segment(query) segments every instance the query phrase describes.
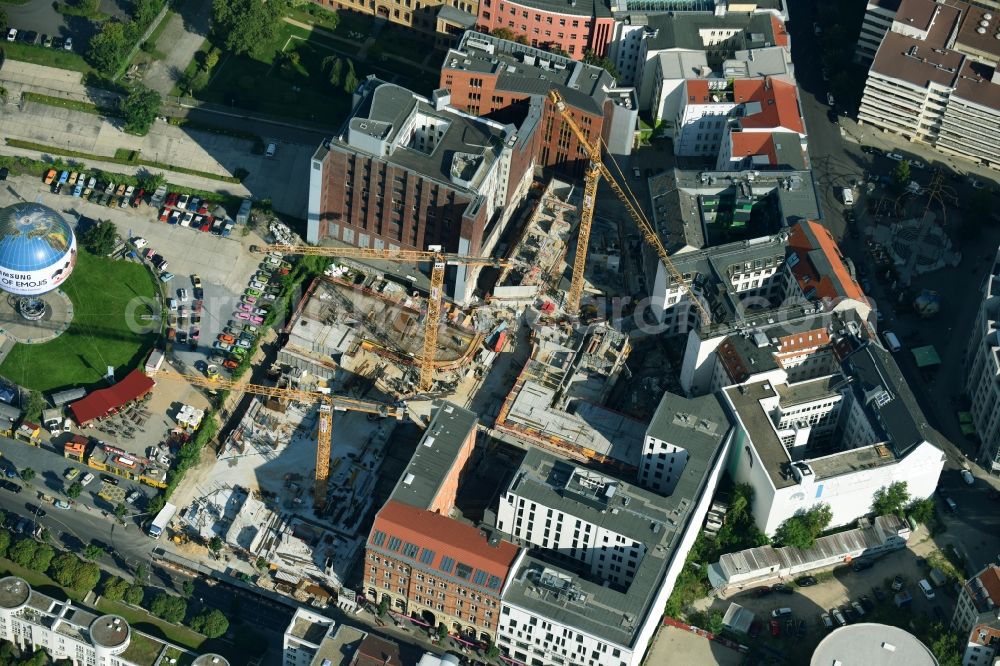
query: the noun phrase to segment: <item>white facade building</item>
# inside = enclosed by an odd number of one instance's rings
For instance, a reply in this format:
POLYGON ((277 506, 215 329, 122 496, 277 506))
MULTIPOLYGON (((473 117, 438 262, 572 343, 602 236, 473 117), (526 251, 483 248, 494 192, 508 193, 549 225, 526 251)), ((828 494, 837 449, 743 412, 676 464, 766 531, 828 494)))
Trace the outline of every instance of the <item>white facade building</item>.
POLYGON ((821 504, 828 504, 832 512, 831 527, 845 525, 870 512, 875 492, 896 482, 906 482, 910 496, 918 500, 933 495, 946 457, 939 446, 940 436, 926 424, 916 401, 890 354, 873 343, 861 343, 859 348, 846 354, 842 375, 796 384, 775 385, 768 381, 748 381, 722 391, 738 424, 728 468, 737 482, 750 484, 754 489, 753 513, 758 527, 771 536, 784 520, 821 504), (779 427, 787 413, 802 405, 809 405, 808 418, 794 421, 784 431, 779 427))
POLYGON ((283 637, 283 649, 282 666, 310 666, 326 637, 335 631, 335 622, 330 618, 298 608, 285 631, 283 637))
MULTIPOLYGON (((160 644, 162 650, 168 647, 186 654, 185 650, 158 640, 132 629, 124 618, 116 615, 98 615, 74 606, 70 601, 60 601, 31 589, 27 582, 15 576, 0 578, 0 639, 12 642, 20 648, 44 648, 53 660, 69 659, 75 666, 145 666, 148 661, 139 662, 132 660, 129 648, 135 635, 142 636, 144 654, 153 645, 160 644)), ((225 659, 216 655, 203 655, 199 664, 213 663, 229 666, 225 659)))
POLYGON ((980 442, 979 460, 984 467, 994 474, 1000 472, 1000 250, 998 250, 991 273, 985 282, 983 299, 976 319, 969 334, 969 342, 965 359, 966 382, 965 388, 971 402, 970 410, 980 442))
POLYGON ((855 62, 870 63, 874 58, 884 36, 891 26, 899 6, 901 0, 868 0, 855 55, 855 62))
POLYGON ((692 401, 667 394, 649 431, 654 442, 674 442, 674 430, 690 428, 687 418, 706 423, 712 418, 724 421, 705 426, 686 441, 685 455, 674 457, 677 478, 668 482, 673 492, 668 498, 557 459, 536 449, 530 449, 501 500, 496 527, 533 549, 516 564, 503 589, 496 644, 510 657, 521 662, 546 666, 639 666, 659 624, 664 605, 707 514, 728 450, 731 427, 715 397, 692 401), (697 408, 713 407, 701 415, 697 408), (578 562, 588 565, 582 574, 578 562))

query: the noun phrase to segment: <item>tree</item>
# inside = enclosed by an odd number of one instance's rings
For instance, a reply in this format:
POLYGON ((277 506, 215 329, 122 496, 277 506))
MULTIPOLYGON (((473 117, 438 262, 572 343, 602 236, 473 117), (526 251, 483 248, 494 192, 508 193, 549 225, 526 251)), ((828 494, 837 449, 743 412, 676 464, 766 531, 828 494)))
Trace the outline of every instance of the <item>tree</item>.
POLYGON ((614 64, 610 59, 604 56, 601 56, 591 49, 585 49, 583 61, 588 64, 605 69, 610 75, 616 79, 619 76, 614 64))
POLYGON ((343 75, 342 88, 345 93, 352 94, 357 88, 359 84, 355 69, 353 60, 347 59, 346 69, 343 75))
POLYGON ((907 482, 906 481, 896 482, 887 487, 883 487, 875 492, 871 508, 871 512, 877 516, 894 514, 902 517, 904 507, 907 505, 910 497, 907 487, 907 482))
POLYGON ((891 175, 893 188, 898 192, 902 192, 909 183, 911 179, 910 164, 908 160, 901 160, 893 170, 891 175))
POLYGON ((723 617, 719 611, 712 611, 708 619, 708 630, 712 633, 717 635, 722 633, 724 628, 723 617))
POLYGON ((36 477, 36 472, 32 468, 28 467, 21 470, 20 475, 25 482, 29 482, 36 477))
POLYGON ((443 640, 448 634, 447 628, 444 623, 439 623, 437 627, 437 634, 439 639, 443 640))
POLYGON ((189 580, 185 580, 182 585, 182 596, 185 598, 190 599, 194 592, 194 585, 193 581, 189 580))
POLYGON ((204 61, 204 68, 206 71, 210 71, 218 64, 220 57, 219 52, 212 48, 206 55, 204 61))
POLYGON ((5 530, 0 530, 0 557, 6 557, 9 546, 10 548, 11 537, 10 533, 5 530))
POLYGON ((36 423, 40 422, 42 411, 48 407, 48 403, 39 391, 33 390, 29 392, 24 409, 24 420, 36 423))
POLYGON ((130 586, 128 582, 121 578, 112 576, 105 581, 102 594, 104 598, 113 601, 118 601, 123 599, 130 586))
POLYGON ((140 606, 143 602, 144 594, 144 590, 142 586, 138 585, 131 585, 125 592, 124 597, 124 601, 129 604, 136 606, 140 606))
POLYGON ((91 225, 81 236, 81 243, 87 251, 96 256, 106 256, 112 253, 117 243, 118 233, 117 228, 114 223, 109 220, 98 220, 95 224, 91 225))
POLYGON ((186 601, 180 597, 169 594, 165 592, 159 592, 153 599, 150 605, 150 611, 155 615, 169 622, 176 624, 180 624, 184 619, 186 612, 186 601))
POLYGON ((221 550, 223 546, 223 542, 221 538, 217 536, 213 536, 208 545, 209 548, 213 553, 218 554, 221 550))
POLYGON ((127 506, 123 503, 119 502, 116 506, 114 512, 116 517, 120 519, 124 517, 127 511, 127 506))
POLYGON ((39 572, 43 572, 47 571, 55 554, 54 548, 46 544, 39 544, 35 551, 32 559, 28 567, 33 570, 39 572))
POLYGON ((74 581, 81 562, 76 556, 70 553, 62 553, 53 559, 48 570, 48 574, 58 583, 64 587, 70 587, 74 581))
POLYGON ((213 0, 213 29, 221 39, 226 49, 237 54, 249 53, 260 44, 268 42, 274 35, 279 24, 283 3, 261 0, 213 0))
POLYGON ((147 26, 155 17, 162 5, 158 0, 135 0, 134 5, 134 15, 135 22, 142 26, 147 26))
POLYGON ((130 47, 129 40, 125 24, 117 21, 107 21, 102 24, 100 32, 91 39, 88 57, 90 61, 98 70, 107 75, 114 74, 130 47))
POLYGON ((514 41, 515 37, 515 33, 509 29, 500 27, 501 28, 496 28, 491 31, 490 34, 495 37, 503 40, 514 41))
POLYGON ((932 498, 925 498, 925 499, 913 501, 907 508, 907 512, 916 522, 926 524, 930 522, 934 517, 935 513, 935 504, 932 498))
POLYGON ((217 638, 225 634, 229 628, 229 621, 224 614, 217 609, 212 609, 204 611, 193 618, 189 624, 191 628, 211 639, 217 638))
POLYGON ((819 504, 804 512, 800 512, 784 521, 776 530, 774 540, 783 545, 802 549, 811 547, 814 543, 816 538, 823 532, 832 519, 832 512, 828 504, 819 504))
POLYGON ((100 580, 101 576, 101 570, 96 564, 89 562, 82 562, 78 568, 71 587, 76 590, 83 591, 94 589, 100 580))
POLYGON ((389 606, 389 602, 388 598, 383 596, 378 605, 377 610, 377 615, 380 619, 384 617, 388 611, 389 606))
POLYGON ((125 131, 141 136, 147 134, 160 111, 162 100, 159 92, 142 86, 134 86, 122 104, 121 110, 125 119, 125 131))
POLYGON ((162 493, 160 493, 151 498, 147 506, 147 510, 149 514, 154 515, 160 511, 164 507, 166 500, 162 493))
POLYGON ((27 538, 18 540, 9 550, 7 557, 20 566, 25 567, 29 567, 39 546, 39 544, 32 539, 27 538))
POLYGON ((166 176, 162 173, 158 173, 154 174, 150 172, 146 172, 138 177, 139 186, 149 193, 155 192, 158 188, 166 183, 166 176))
POLYGON ((67 489, 66 493, 70 498, 75 499, 79 497, 82 493, 83 487, 81 483, 75 480, 67 489))
POLYGON ((134 574, 134 580, 136 584, 141 584, 145 583, 147 571, 145 565, 140 563, 141 564, 137 564, 134 574))

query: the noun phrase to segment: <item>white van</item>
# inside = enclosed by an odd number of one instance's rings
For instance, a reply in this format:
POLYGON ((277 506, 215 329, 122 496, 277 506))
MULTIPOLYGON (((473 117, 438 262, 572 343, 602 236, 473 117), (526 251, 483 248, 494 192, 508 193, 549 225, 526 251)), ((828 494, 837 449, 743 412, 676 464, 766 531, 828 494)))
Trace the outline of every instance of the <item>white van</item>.
POLYGON ((919 582, 919 586, 922 591, 927 599, 932 600, 936 597, 932 587, 926 579, 921 579, 919 582))
POLYGON ((772 618, 778 618, 792 615, 792 609, 788 607, 783 607, 772 610, 772 618))
POLYGON ((890 352, 897 352, 901 350, 902 346, 897 336, 891 331, 887 330, 882 333, 883 339, 890 352))
POLYGON ((854 202, 853 192, 852 192, 851 188, 842 188, 842 195, 843 203, 847 206, 853 206, 854 202))

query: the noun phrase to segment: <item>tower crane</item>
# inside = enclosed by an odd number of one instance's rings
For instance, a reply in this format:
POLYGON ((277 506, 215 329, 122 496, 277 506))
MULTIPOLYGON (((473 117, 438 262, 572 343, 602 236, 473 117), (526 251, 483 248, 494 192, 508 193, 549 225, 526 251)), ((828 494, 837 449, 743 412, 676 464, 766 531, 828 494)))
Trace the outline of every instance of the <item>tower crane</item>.
POLYGON ((603 141, 599 138, 593 144, 571 115, 558 91, 550 90, 549 97, 565 123, 574 134, 589 160, 585 174, 583 200, 571 284, 566 307, 569 312, 576 314, 579 310, 584 280, 584 272, 599 180, 603 176, 626 208, 638 227, 644 239, 656 252, 659 258, 674 279, 681 285, 698 311, 703 325, 711 324, 711 317, 688 283, 674 265, 654 229, 640 209, 622 187, 603 161, 602 148, 603 141))
POLYGON ((447 264, 480 265, 503 267, 507 262, 501 259, 472 256, 443 252, 440 246, 431 246, 428 251, 398 249, 383 249, 275 244, 255 247, 256 251, 341 258, 370 259, 407 263, 433 261, 426 319, 424 323, 424 335, 422 352, 418 362, 420 374, 419 387, 422 392, 428 392, 432 389, 441 307, 444 294, 445 269, 447 264))
POLYGON ((155 373, 155 377, 178 381, 183 381, 205 388, 234 390, 269 397, 315 403, 319 403, 316 461, 313 492, 314 498, 314 505, 317 511, 323 508, 327 495, 330 459, 332 416, 332 411, 355 411, 402 419, 407 411, 404 403, 394 405, 372 401, 359 400, 331 394, 328 390, 308 390, 274 387, 248 383, 242 383, 217 377, 211 378, 194 375, 177 373, 161 369, 155 373))

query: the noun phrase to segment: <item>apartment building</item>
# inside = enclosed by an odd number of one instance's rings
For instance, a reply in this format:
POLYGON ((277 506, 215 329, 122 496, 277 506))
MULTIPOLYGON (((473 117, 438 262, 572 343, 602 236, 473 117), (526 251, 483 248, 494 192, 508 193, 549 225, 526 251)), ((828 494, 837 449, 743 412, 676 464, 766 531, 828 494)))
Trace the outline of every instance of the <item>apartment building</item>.
POLYGON ((539 0, 480 0, 477 24, 486 31, 505 29, 524 39, 530 46, 545 49, 557 49, 572 58, 580 61, 588 51, 604 56, 613 36, 615 20, 608 5, 603 1, 579 4, 575 1, 539 0))
POLYGON ((832 512, 831 528, 847 524, 869 512, 875 491, 903 480, 914 499, 933 495, 945 460, 942 437, 929 426, 891 354, 876 344, 855 337, 836 375, 795 383, 778 383, 773 379, 753 379, 723 389, 722 394, 736 423, 736 438, 742 445, 733 448, 728 465, 736 482, 750 484, 754 490, 753 514, 759 529, 772 536, 783 521, 818 504, 828 504, 832 512))
POLYGON ((410 616, 433 627, 443 624, 452 633, 477 642, 493 640, 499 619, 501 590, 522 555, 521 549, 498 535, 485 533, 476 528, 443 515, 411 506, 396 500, 389 500, 377 515, 366 545, 364 587, 366 597, 376 603, 384 599, 393 612, 410 616))
POLYGON ((399 647, 395 642, 372 635, 356 627, 344 624, 338 624, 328 617, 316 614, 303 608, 297 608, 284 633, 282 666, 385 666, 402 664, 399 647))
MULTIPOLYGON (((337 242, 361 248, 426 250, 431 245, 462 254, 489 255, 531 182, 533 174, 533 125, 522 131, 514 126, 476 117, 448 106, 450 99, 445 91, 437 91, 432 100, 369 76, 354 95, 354 110, 338 136, 320 146, 311 160, 307 239, 310 243, 337 242)), ((447 279, 449 292, 461 303, 471 297, 478 269, 458 265, 447 279)))
POLYGON ((169 650, 202 666, 209 665, 228 666, 228 662, 218 655, 206 654, 196 658, 182 648, 165 642, 133 629, 124 618, 112 614, 99 615, 76 606, 71 601, 60 601, 32 589, 26 581, 16 576, 8 576, 0 579, 0 639, 11 642, 21 650, 43 648, 53 660, 69 660, 75 666, 153 666, 169 650))
MULTIPOLYGON (((500 500, 496 527, 531 550, 514 567, 503 591, 497 645, 510 658, 522 663, 554 666, 639 666, 662 617, 662 609, 706 516, 730 443, 729 421, 722 421, 708 434, 683 441, 683 451, 671 449, 674 481, 668 484, 672 494, 666 497, 568 462, 531 448, 500 500)), ((718 403, 705 414, 677 412, 670 418, 719 419, 718 403)), ((661 407, 663 416, 677 408, 689 409, 698 406, 672 395, 668 407, 661 407)), ((676 445, 670 433, 655 425, 649 431, 659 444, 676 445)))
POLYGON ((538 166, 558 169, 572 175, 581 175, 586 164, 577 139, 549 97, 550 90, 558 92, 573 118, 587 137, 602 138, 613 155, 627 155, 631 152, 637 124, 638 108, 633 89, 617 87, 613 77, 603 69, 532 47, 474 32, 467 32, 458 47, 449 51, 442 67, 440 85, 451 92, 451 104, 468 112, 536 128, 537 139, 533 146, 538 166))
POLYGON ((997 80, 996 68, 1000 58, 1000 19, 991 11, 962 2, 937 3, 930 0, 901 0, 890 27, 884 36, 872 63, 859 112, 859 122, 932 146, 943 152, 1000 169, 1000 84, 997 80))
POLYGON ((988 666, 994 663, 1000 643, 1000 585, 1000 567, 991 563, 975 575, 969 578, 961 587, 950 627, 952 631, 966 638, 962 663, 965 666, 988 666))
POLYGON ((980 440, 979 460, 983 467, 994 474, 1000 472, 1000 250, 997 251, 991 271, 983 285, 983 296, 977 316, 968 334, 969 340, 964 362, 965 366, 965 391, 971 400, 970 410, 975 428, 980 440))
POLYGON ((865 14, 854 57, 856 62, 868 64, 872 62, 878 50, 885 35, 889 30, 895 17, 900 4, 900 0, 868 0, 865 14))

